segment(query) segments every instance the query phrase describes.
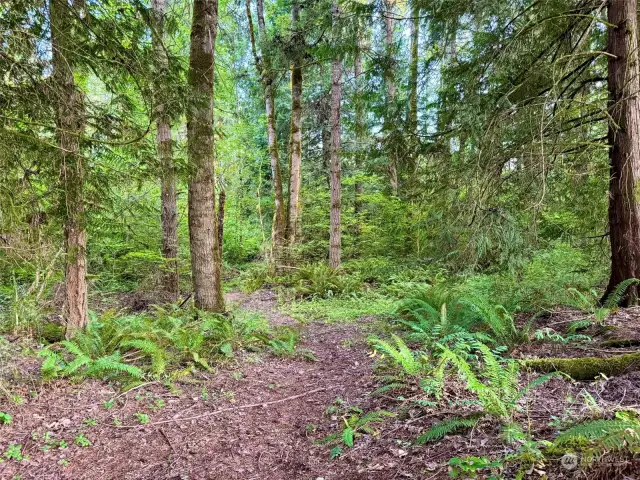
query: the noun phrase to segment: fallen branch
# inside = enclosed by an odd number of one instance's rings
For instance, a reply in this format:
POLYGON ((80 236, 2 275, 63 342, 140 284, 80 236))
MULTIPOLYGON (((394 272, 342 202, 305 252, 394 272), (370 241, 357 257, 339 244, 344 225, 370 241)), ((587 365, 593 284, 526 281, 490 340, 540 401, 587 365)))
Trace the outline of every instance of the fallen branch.
POLYGON ((640 352, 607 357, 553 358, 528 359, 522 361, 523 366, 528 369, 534 370, 543 373, 547 373, 556 371, 564 373, 576 380, 590 380, 595 379, 598 375, 603 374, 608 377, 619 375, 625 372, 640 369, 640 352))
POLYGON ((327 389, 326 387, 322 387, 304 393, 276 400, 268 402, 257 403, 221 409, 203 414, 189 417, 177 418, 144 424, 136 425, 121 425, 115 426, 115 428, 128 429, 146 427, 180 421, 196 420, 204 417, 211 416, 226 412, 259 407, 265 407, 274 404, 282 403, 316 393, 327 389))

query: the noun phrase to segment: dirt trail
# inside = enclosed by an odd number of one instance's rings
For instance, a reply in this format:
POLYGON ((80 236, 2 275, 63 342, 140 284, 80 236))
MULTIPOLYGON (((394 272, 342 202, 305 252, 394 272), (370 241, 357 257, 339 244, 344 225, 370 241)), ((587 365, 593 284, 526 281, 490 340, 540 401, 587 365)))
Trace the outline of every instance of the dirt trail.
MULTIPOLYGON (((124 394, 112 409, 106 410, 103 403, 114 396, 114 391, 103 383, 89 382, 74 386, 65 381, 44 386, 36 398, 27 400, 24 405, 8 407, 14 416, 14 423, 0 428, 0 450, 5 451, 9 443, 21 443, 23 454, 30 457, 29 461, 0 463, 0 478, 45 479, 244 479, 340 479, 373 478, 354 460, 333 461, 328 458, 327 447, 313 445, 312 425, 322 424, 321 429, 329 429, 331 421, 323 413, 338 396, 353 406, 366 403, 366 394, 373 388, 372 367, 362 332, 355 324, 328 324, 314 322, 302 327, 302 346, 314 352, 317 362, 250 354, 239 355, 236 366, 225 367, 215 375, 204 375, 201 382, 184 386, 182 395, 173 395, 157 384, 124 394), (153 425, 160 421, 203 415, 214 411, 249 404, 266 404, 260 407, 231 410, 212 416, 153 425), (67 441, 67 449, 53 448, 43 453, 43 434, 52 430, 54 439, 67 441), (81 432, 93 443, 90 447, 82 448, 72 443, 81 432), (138 412, 149 414, 151 423, 141 426, 134 415, 138 412), (115 427, 114 416, 124 425, 137 425, 130 429, 115 427), (82 424, 88 418, 98 421, 94 426, 82 424), (39 435, 36 441, 31 437, 34 431, 39 435), (298 396, 319 389, 315 394, 298 396)), ((251 295, 231 294, 229 300, 245 308, 264 313, 272 325, 295 324, 295 320, 278 313, 275 296, 267 291, 251 295)))

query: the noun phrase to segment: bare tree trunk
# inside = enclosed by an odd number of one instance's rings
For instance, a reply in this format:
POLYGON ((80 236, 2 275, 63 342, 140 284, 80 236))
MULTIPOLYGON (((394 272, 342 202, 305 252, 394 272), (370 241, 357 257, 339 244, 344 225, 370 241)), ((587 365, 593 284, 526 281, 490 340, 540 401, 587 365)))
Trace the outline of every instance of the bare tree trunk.
MULTIPOLYGON (((356 174, 359 175, 362 171, 363 166, 365 129, 364 114, 363 93, 362 82, 363 84, 362 73, 361 40, 359 36, 354 59, 355 93, 355 133, 356 147, 355 160, 356 174)), ((361 180, 356 180, 354 187, 354 212, 356 219, 356 225, 355 234, 359 235, 361 230, 360 221, 360 216, 362 209, 362 204, 363 186, 361 180)))
MULTIPOLYGON (((330 217, 330 231, 329 266, 333 268, 339 267, 341 263, 341 165, 340 157, 341 139, 341 120, 342 66, 341 60, 336 54, 332 66, 331 114, 331 194, 330 217)), ((333 0, 332 8, 333 26, 334 34, 334 43, 338 37, 338 25, 339 9, 337 0, 333 0)))
POLYGON ((163 256, 166 262, 166 269, 163 282, 165 291, 174 299, 179 295, 179 283, 177 258, 178 252, 178 234, 176 180, 176 170, 174 166, 169 109, 167 102, 168 96, 167 83, 168 59, 164 44, 164 19, 166 7, 165 0, 152 0, 153 17, 152 30, 152 38, 154 54, 155 70, 154 84, 156 125, 157 129, 156 141, 161 172, 161 213, 163 237, 162 248, 163 256))
POLYGON ((75 83, 73 72, 74 64, 71 9, 65 0, 50 0, 50 17, 53 70, 53 79, 56 89, 56 133, 60 147, 60 152, 56 159, 56 166, 60 176, 62 196, 61 203, 65 243, 66 261, 65 275, 66 297, 65 311, 67 322, 66 337, 70 338, 78 330, 86 327, 88 319, 88 302, 86 276, 87 271, 86 252, 86 225, 84 201, 85 160, 80 149, 79 139, 84 130, 84 107, 82 95, 75 83))
POLYGON ((222 256, 223 250, 224 221, 225 215, 226 193, 225 188, 220 188, 220 191, 218 197, 217 226, 218 224, 218 243, 220 255, 222 256))
MULTIPOLYGON (((640 182, 640 106, 638 97, 640 86, 638 59, 638 51, 637 4, 636 0, 610 0, 608 11, 608 33, 608 81, 610 106, 609 141, 610 148, 609 152, 610 166, 609 223, 611 247, 611 275, 605 295, 613 291, 620 282, 630 278, 640 278, 640 207, 638 203, 640 182)), ((625 304, 637 304, 640 298, 638 286, 632 286, 627 293, 625 304)))
POLYGON ((320 129, 322 149, 323 173, 325 176, 327 186, 330 190, 331 184, 330 176, 331 178, 331 142, 330 119, 330 97, 324 93, 316 102, 314 110, 316 114, 316 121, 320 129))
MULTIPOLYGON (((389 133, 393 128, 393 119, 389 112, 395 111, 395 100, 396 90, 394 68, 395 70, 394 59, 394 45, 393 30, 394 26, 393 11, 393 0, 384 0, 385 10, 384 16, 385 30, 386 53, 389 63, 385 71, 385 81, 387 93, 387 103, 385 111, 385 130, 389 133)), ((392 194, 397 196, 398 190, 397 157, 395 153, 395 145, 390 145, 388 149, 389 161, 388 167, 389 171, 392 194)))
POLYGON ((191 100, 187 113, 188 154, 191 170, 189 181, 188 211, 193 287, 196 307, 208 311, 223 312, 225 308, 221 282, 221 260, 215 216, 214 175, 214 148, 213 105, 215 58, 215 45, 218 17, 218 0, 194 0, 191 36, 189 75, 189 84, 191 92, 191 100))
MULTIPOLYGON (((292 101, 291 106, 290 143, 290 171, 289 194, 289 205, 286 234, 288 246, 293 246, 300 237, 301 229, 300 219, 301 211, 300 197, 301 185, 302 139, 302 87, 303 79, 300 59, 297 55, 291 69, 291 93, 292 101)), ((292 20, 292 27, 295 31, 296 43, 301 44, 300 34, 297 30, 300 19, 300 7, 297 0, 293 0, 291 8, 292 20)))
MULTIPOLYGON (((246 11, 248 20, 251 46, 257 71, 260 75, 264 93, 266 115, 267 119, 267 132, 268 148, 272 173, 272 182, 274 193, 274 201, 275 205, 272 232, 273 263, 277 266, 283 254, 282 250, 285 242, 286 222, 282 181, 276 125, 274 79, 269 56, 262 58, 258 55, 250 5, 250 0, 245 0, 246 11)), ((264 7, 263 0, 257 0, 257 14, 259 30, 263 43, 267 38, 264 16, 264 7)))

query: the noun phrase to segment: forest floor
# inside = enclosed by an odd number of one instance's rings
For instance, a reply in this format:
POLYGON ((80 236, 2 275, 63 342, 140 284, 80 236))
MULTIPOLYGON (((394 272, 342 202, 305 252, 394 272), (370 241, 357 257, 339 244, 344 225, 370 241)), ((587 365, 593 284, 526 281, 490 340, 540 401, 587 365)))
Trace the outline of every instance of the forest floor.
MULTIPOLYGON (((122 394, 101 381, 28 383, 21 386, 24 402, 10 405, 0 399, 0 411, 10 411, 13 422, 0 427, 0 452, 6 452, 11 444, 21 445, 20 461, 0 460, 0 479, 155 479, 329 480, 334 479, 447 479, 447 463, 451 457, 469 455, 499 456, 509 453, 500 439, 497 425, 483 421, 470 433, 448 436, 440 442, 412 447, 411 442, 430 425, 463 411, 464 388, 455 385, 445 396, 449 408, 412 408, 398 409, 398 397, 369 395, 380 385, 374 376, 374 361, 365 337, 376 328, 374 317, 365 317, 356 322, 311 321, 301 324, 279 311, 274 293, 262 290, 250 295, 231 293, 228 302, 264 315, 272 325, 289 325, 301 328, 300 347, 311 351, 315 360, 298 357, 280 357, 265 353, 242 352, 212 373, 201 373, 191 381, 180 381, 180 392, 172 392, 159 383, 148 383, 122 394), (314 443, 328 435, 341 432, 345 414, 353 406, 365 411, 394 408, 399 415, 380 426, 376 435, 362 435, 339 459, 330 459, 329 447, 314 443)), ((590 395, 601 407, 640 404, 640 372, 634 372, 596 382, 571 382, 559 377, 532 391, 523 419, 537 438, 552 438, 559 422, 577 418, 593 406, 584 400, 590 395)), ((550 465, 550 478, 575 478, 569 473, 550 465)), ((37 376, 39 362, 27 363, 20 368, 37 376)), ((403 392, 408 399, 421 397, 419 389, 403 392)))
MULTIPOLYGON (((0 450, 5 451, 10 443, 20 444, 25 461, 0 463, 0 479, 234 479, 369 478, 366 465, 357 460, 331 461, 327 447, 313 444, 320 423, 332 422, 323 412, 338 398, 350 405, 362 404, 373 387, 372 364, 363 333, 367 325, 313 322, 302 327, 302 346, 312 351, 316 361, 243 353, 238 355, 234 362, 220 367, 217 374, 202 374, 197 382, 181 384, 182 394, 168 392, 162 385, 151 383, 121 395, 103 382, 89 381, 79 384, 62 381, 32 387, 36 392, 21 405, 9 407, 14 421, 0 430, 0 450), (82 449, 73 442, 82 433, 92 445, 82 449), (149 424, 140 424, 135 413, 147 413, 150 419, 149 424), (41 449, 65 440, 68 448, 41 449), (113 408, 105 409, 104 403, 117 398, 113 408), (114 426, 114 418, 122 424, 114 426)), ((275 295, 268 291, 249 295, 234 293, 227 296, 230 302, 265 315, 272 325, 297 325, 297 321, 278 312, 275 295)), ((374 468, 397 469, 397 465, 382 462, 374 468)))

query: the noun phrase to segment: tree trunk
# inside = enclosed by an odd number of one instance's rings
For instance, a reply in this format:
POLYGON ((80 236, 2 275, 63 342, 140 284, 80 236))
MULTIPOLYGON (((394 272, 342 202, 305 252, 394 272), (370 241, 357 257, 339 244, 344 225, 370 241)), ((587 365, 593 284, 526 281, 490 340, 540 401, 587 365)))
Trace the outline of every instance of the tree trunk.
MULTIPOLYGON (((332 66, 331 115, 331 151, 331 177, 330 231, 329 266, 333 268, 339 267, 341 263, 341 166, 340 159, 341 137, 341 120, 340 116, 342 81, 342 66, 340 58, 336 54, 332 66)), ((334 33, 334 43, 338 37, 338 25, 339 9, 337 0, 334 0, 332 6, 333 27, 334 33)))
POLYGON ((417 5, 417 1, 413 0, 412 17, 410 37, 411 37, 410 54, 409 81, 409 103, 408 128, 411 134, 416 134, 417 130, 417 97, 418 75, 418 46, 419 42, 420 16, 420 10, 417 5))
POLYGON ((84 202, 85 160, 80 149, 79 141, 84 129, 84 107, 82 94, 76 86, 73 73, 74 64, 71 9, 65 0, 50 0, 50 17, 53 71, 52 75, 56 90, 56 133, 60 147, 60 151, 56 159, 56 168, 59 173, 62 193, 61 206, 63 219, 66 259, 65 277, 66 297, 65 311, 67 322, 66 337, 70 338, 78 330, 86 327, 88 319, 88 305, 86 275, 87 271, 86 252, 87 241, 84 202))
POLYGON ((176 171, 173 159, 173 155, 170 118, 168 104, 168 59, 164 45, 164 19, 166 7, 165 0, 152 0, 153 13, 152 34, 155 68, 154 86, 155 100, 155 111, 157 132, 156 139, 161 175, 161 212, 163 239, 162 246, 163 256, 166 262, 163 283, 165 291, 175 300, 179 293, 179 283, 177 257, 178 253, 178 236, 176 178, 176 171))
POLYGON ((215 59, 215 43, 217 31, 218 11, 218 0, 194 0, 191 36, 189 75, 189 83, 191 95, 187 117, 188 154, 191 171, 188 187, 188 207, 192 276, 196 308, 210 311, 223 312, 225 308, 221 282, 221 257, 218 242, 217 225, 215 220, 213 103, 215 59))
MULTIPOLYGON (((385 10, 384 16, 385 30, 386 54, 388 63, 385 69, 385 80, 387 95, 385 113, 385 129, 388 135, 394 128, 393 124, 394 120, 392 112, 395 112, 395 100, 396 90, 394 68, 394 45, 393 30, 394 26, 393 11, 393 0, 384 0, 385 10)), ((397 157, 395 153, 396 148, 395 145, 388 145, 387 151, 389 156, 388 165, 392 195, 398 195, 398 188, 397 157)))
MULTIPOLYGON (((300 197, 301 183, 302 139, 301 133, 302 115, 302 85, 303 79, 300 59, 297 54, 291 69, 291 93, 292 101, 291 106, 290 143, 290 171, 289 194, 289 205, 286 234, 288 246, 293 246, 300 237, 301 229, 300 219, 301 211, 300 197)), ((297 0, 293 0, 291 9, 292 15, 292 26, 296 40, 296 44, 301 45, 300 34, 297 30, 300 17, 300 7, 297 0)))
POLYGON ((327 94, 323 92, 321 96, 316 102, 314 110, 316 114, 316 122, 320 129, 320 135, 322 147, 322 172, 325 177, 327 187, 330 191, 331 185, 331 142, 330 119, 331 112, 330 107, 330 92, 327 94))
MULTIPOLYGON (((283 248, 285 241, 286 220, 285 215, 282 181, 276 125, 275 104, 274 78, 269 57, 261 58, 258 54, 250 4, 250 0, 245 0, 246 11, 248 21, 250 42, 256 68, 260 76, 263 87, 267 124, 267 132, 268 148, 270 159, 275 206, 272 230, 272 260, 277 270, 283 255, 283 248)), ((259 31, 263 42, 267 39, 266 28, 264 18, 264 7, 263 0, 257 0, 257 14, 259 31)))
MULTIPOLYGON (((355 132, 356 148, 355 159, 356 175, 362 174, 364 155, 364 146, 365 130, 362 79, 362 73, 361 40, 359 37, 354 59, 355 93, 355 132)), ((355 234, 359 235, 361 230, 360 219, 362 208, 362 204, 363 186, 361 180, 356 180, 354 187, 354 212, 356 220, 356 225, 355 234)))
MULTIPOLYGON (((638 202, 640 191, 640 109, 638 94, 640 86, 638 58, 637 0, 610 0, 608 11, 608 33, 608 76, 610 121, 608 134, 610 167, 609 222, 611 249, 611 275, 605 295, 613 291, 620 282, 630 278, 640 278, 640 208, 638 202)), ((625 304, 637 304, 639 299, 639 289, 635 285, 630 287, 625 298, 625 304)))
POLYGON ((221 188, 218 197, 217 226, 218 224, 218 246, 221 258, 223 253, 223 244, 224 224, 225 212, 226 196, 226 192, 224 188, 221 188))

